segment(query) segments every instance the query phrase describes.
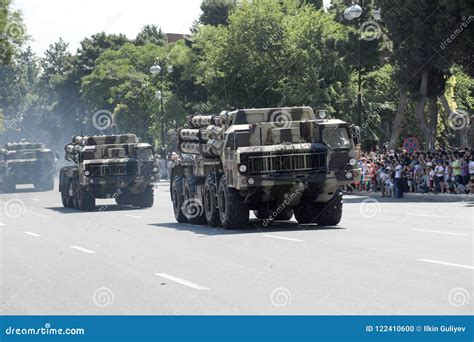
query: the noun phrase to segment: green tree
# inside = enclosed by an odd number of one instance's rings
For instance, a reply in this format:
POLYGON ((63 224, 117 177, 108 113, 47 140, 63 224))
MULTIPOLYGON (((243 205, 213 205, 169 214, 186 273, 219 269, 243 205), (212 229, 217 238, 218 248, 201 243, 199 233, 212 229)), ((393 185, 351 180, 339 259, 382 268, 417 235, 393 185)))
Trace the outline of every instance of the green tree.
POLYGON ((149 44, 164 45, 166 41, 166 39, 163 33, 159 27, 155 25, 145 25, 142 29, 138 34, 133 43, 138 46, 149 44))
POLYGON ((211 25, 215 26, 220 25, 227 25, 229 15, 231 11, 234 7, 234 1, 230 0, 204 0, 201 5, 202 14, 199 19, 200 23, 206 25, 211 25))

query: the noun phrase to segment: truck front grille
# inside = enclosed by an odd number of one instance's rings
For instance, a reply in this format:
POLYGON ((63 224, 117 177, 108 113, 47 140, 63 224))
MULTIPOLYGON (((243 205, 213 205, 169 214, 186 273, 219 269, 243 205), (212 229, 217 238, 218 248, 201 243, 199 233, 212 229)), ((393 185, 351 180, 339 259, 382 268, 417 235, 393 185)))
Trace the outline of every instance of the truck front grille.
POLYGON ((296 173, 302 171, 314 171, 321 170, 326 168, 326 159, 327 155, 325 151, 280 151, 276 152, 265 152, 242 154, 241 157, 241 163, 247 165, 249 174, 282 173, 296 173))
POLYGON ((90 176, 94 177, 95 176, 113 176, 134 175, 138 175, 138 163, 128 163, 126 164, 108 164, 90 165, 85 169, 90 172, 90 176))

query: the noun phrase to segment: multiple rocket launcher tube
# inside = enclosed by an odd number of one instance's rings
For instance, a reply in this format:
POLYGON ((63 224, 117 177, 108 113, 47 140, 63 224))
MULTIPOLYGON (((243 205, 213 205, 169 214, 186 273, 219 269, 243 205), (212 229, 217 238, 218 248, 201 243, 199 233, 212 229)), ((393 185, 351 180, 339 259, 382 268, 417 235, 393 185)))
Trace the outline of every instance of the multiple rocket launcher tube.
POLYGON ((179 144, 179 148, 182 153, 191 154, 197 154, 209 158, 216 158, 220 156, 220 150, 223 144, 222 137, 224 130, 224 116, 227 114, 222 114, 218 115, 196 115, 188 117, 188 128, 182 128, 178 130, 179 144))

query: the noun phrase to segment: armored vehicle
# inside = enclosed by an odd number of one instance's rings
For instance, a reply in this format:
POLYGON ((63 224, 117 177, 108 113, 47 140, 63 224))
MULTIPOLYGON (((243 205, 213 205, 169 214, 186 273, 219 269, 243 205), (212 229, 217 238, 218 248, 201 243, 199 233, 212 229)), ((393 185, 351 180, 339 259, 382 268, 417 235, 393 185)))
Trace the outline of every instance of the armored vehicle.
POLYGON ((32 143, 22 142, 5 144, 4 148, 0 150, 0 190, 7 192, 11 192, 15 190, 17 184, 33 184, 36 190, 52 190, 54 186, 55 160, 54 156, 51 150, 46 148, 44 144, 38 143, 32 143))
POLYGON ((273 220, 290 220, 294 214, 297 221, 302 224, 315 223, 322 225, 335 225, 339 223, 342 213, 342 194, 339 187, 358 181, 360 174, 357 163, 360 135, 358 127, 349 125, 343 121, 334 119, 316 118, 311 107, 247 109, 221 113, 217 115, 196 115, 188 117, 187 126, 178 130, 179 150, 183 155, 173 168, 170 188, 175 217, 178 222, 185 222, 230 228, 241 228, 249 222, 249 210, 254 211, 256 217, 268 223, 273 220))
POLYGON ((63 167, 60 171, 59 189, 64 207, 86 210, 94 210, 96 198, 112 198, 120 205, 131 205, 145 208, 152 206, 154 201, 153 184, 158 178, 159 170, 155 158, 155 154, 151 145, 146 143, 140 143, 138 138, 132 134, 125 134, 121 135, 81 136, 74 136, 71 143, 65 146, 65 159, 74 162, 74 166, 63 167))

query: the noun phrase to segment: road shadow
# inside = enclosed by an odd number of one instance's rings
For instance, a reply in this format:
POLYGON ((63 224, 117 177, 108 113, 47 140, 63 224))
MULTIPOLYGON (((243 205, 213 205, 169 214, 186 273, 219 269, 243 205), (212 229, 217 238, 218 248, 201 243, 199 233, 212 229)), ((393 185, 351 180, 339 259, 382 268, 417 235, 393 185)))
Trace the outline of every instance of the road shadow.
POLYGON ((196 225, 185 223, 159 223, 149 224, 149 225, 159 229, 171 229, 181 231, 190 231, 197 234, 209 236, 224 235, 246 234, 265 233, 290 232, 299 231, 297 232, 308 231, 322 231, 327 230, 342 231, 347 229, 341 226, 322 226, 314 224, 310 224, 302 225, 294 221, 274 221, 269 225, 265 225, 263 220, 251 219, 248 224, 240 229, 228 230, 218 227, 212 227, 205 225, 196 225))
POLYGON ((129 206, 123 206, 115 204, 110 204, 112 205, 96 205, 96 209, 89 211, 82 211, 78 209, 61 207, 46 207, 45 209, 51 210, 62 214, 69 214, 74 213, 76 214, 81 213, 85 214, 90 213, 111 212, 126 211, 133 211, 145 209, 144 208, 129 206))

